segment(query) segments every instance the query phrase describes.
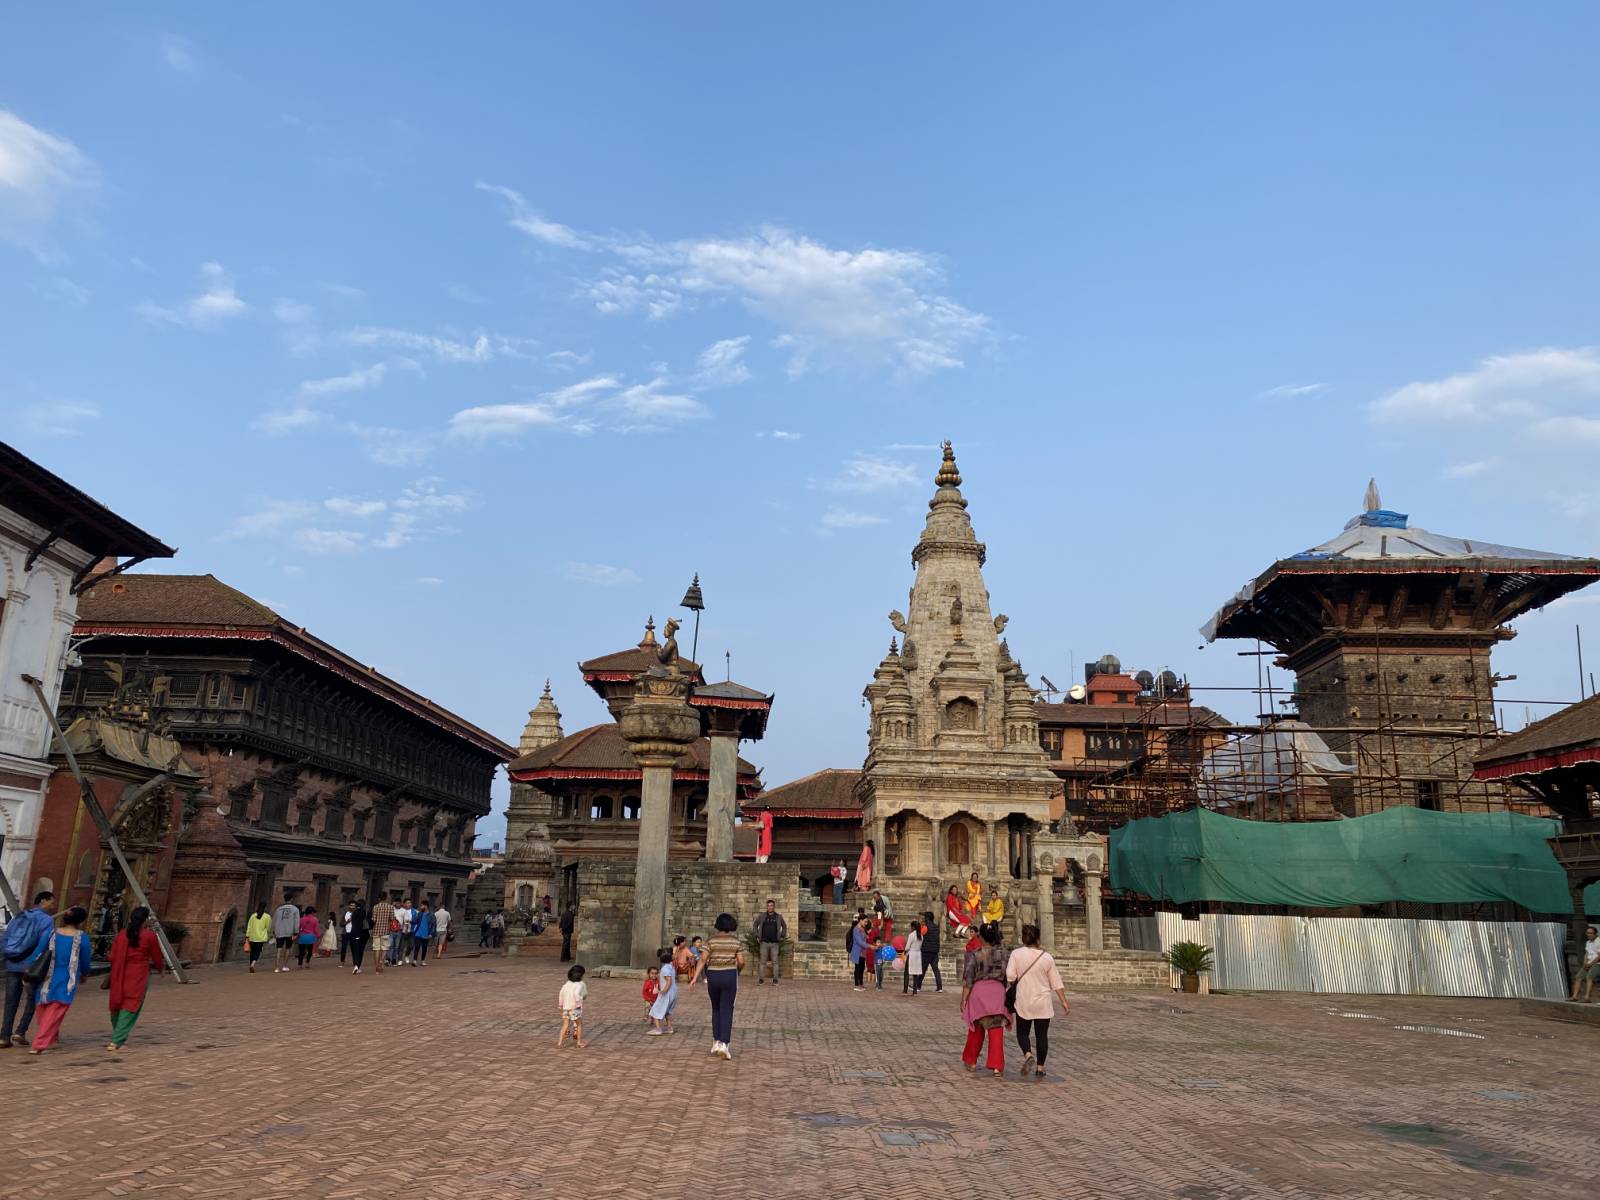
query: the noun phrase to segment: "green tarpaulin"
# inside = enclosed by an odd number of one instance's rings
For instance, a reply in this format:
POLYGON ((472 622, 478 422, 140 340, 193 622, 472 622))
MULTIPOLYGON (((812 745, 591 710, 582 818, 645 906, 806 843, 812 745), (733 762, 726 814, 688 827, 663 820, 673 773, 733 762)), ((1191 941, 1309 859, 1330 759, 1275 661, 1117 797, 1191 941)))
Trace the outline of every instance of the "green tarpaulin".
POLYGON ((1567 880, 1546 839, 1559 832, 1559 822, 1512 813, 1443 813, 1402 806, 1355 819, 1300 823, 1243 820, 1200 809, 1134 821, 1111 832, 1111 885, 1119 890, 1180 903, 1202 900, 1318 908, 1401 900, 1438 903, 1511 900, 1536 913, 1572 913, 1567 880))

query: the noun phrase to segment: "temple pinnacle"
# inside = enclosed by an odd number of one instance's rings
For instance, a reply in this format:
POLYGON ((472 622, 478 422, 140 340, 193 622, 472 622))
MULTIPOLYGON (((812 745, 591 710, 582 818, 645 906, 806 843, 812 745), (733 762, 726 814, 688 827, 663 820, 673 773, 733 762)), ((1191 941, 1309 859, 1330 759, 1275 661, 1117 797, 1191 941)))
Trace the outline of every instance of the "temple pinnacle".
POLYGON ((1374 477, 1369 479, 1364 499, 1364 509, 1368 512, 1379 511, 1382 507, 1379 491, 1374 477))
POLYGON ((945 440, 943 444, 943 459, 935 480, 936 486, 941 487, 959 487, 962 479, 957 467, 951 440, 945 440))

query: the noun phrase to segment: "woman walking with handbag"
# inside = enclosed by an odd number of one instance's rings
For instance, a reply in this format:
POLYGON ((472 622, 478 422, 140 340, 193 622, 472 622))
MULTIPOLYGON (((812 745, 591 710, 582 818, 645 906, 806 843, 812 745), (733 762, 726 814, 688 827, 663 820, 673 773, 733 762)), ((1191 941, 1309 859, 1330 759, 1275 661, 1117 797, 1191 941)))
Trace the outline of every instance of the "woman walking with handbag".
POLYGON ((117 1053, 122 1048, 142 1011, 152 967, 159 973, 164 969, 159 942, 154 932, 147 925, 150 913, 148 908, 141 906, 134 909, 124 930, 113 939, 107 983, 113 1032, 107 1051, 117 1053))
POLYGON ((30 1054, 38 1054, 58 1044, 61 1025, 82 981, 89 976, 91 957, 90 938, 81 928, 89 915, 82 906, 74 906, 64 913, 47 949, 25 972, 25 979, 36 975, 40 982, 37 1012, 38 1025, 30 1050, 30 1054))
POLYGON ((1024 925, 1022 929, 1022 948, 1010 955, 1006 970, 1010 1006, 1015 1013, 1017 1041, 1024 1056, 1021 1068, 1021 1075, 1036 1073, 1036 1078, 1043 1079, 1048 1051, 1049 1026, 1054 1012, 1053 997, 1059 997, 1064 1015, 1070 1014, 1070 1007, 1058 968, 1052 955, 1039 946, 1040 930, 1036 925, 1024 925), (1030 1042, 1030 1032, 1037 1044, 1037 1058, 1030 1042))

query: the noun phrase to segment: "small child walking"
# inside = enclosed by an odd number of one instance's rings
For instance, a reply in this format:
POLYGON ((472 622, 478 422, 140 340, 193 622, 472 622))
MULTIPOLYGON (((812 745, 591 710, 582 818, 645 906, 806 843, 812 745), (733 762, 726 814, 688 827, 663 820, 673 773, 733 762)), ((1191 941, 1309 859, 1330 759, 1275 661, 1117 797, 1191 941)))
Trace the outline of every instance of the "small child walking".
POLYGON ((568 982, 560 989, 558 1002, 562 1017, 562 1024, 557 1044, 558 1049, 563 1047, 570 1027, 578 1049, 586 1048, 588 1043, 583 1037, 582 1026, 583 1004, 587 994, 587 985, 582 981, 586 971, 582 965, 574 964, 567 973, 568 982))
POLYGON ((642 995, 647 1005, 646 1022, 651 1022, 650 1010, 658 996, 660 991, 659 968, 651 965, 648 969, 642 990, 642 995))
POLYGON ((672 951, 664 949, 659 952, 659 992, 650 1010, 652 1027, 646 1036, 658 1036, 672 1033, 672 1013, 678 997, 677 976, 672 951))

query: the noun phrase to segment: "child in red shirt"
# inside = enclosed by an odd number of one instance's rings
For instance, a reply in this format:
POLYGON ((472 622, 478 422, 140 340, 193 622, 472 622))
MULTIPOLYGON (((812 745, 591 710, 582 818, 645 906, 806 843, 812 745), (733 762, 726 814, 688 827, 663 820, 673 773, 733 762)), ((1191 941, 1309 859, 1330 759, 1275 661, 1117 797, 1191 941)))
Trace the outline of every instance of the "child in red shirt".
POLYGON ((659 967, 653 966, 647 969, 647 974, 642 991, 642 995, 647 1005, 647 1014, 645 1018, 646 1022, 650 1021, 649 1010, 659 995, 659 967))

